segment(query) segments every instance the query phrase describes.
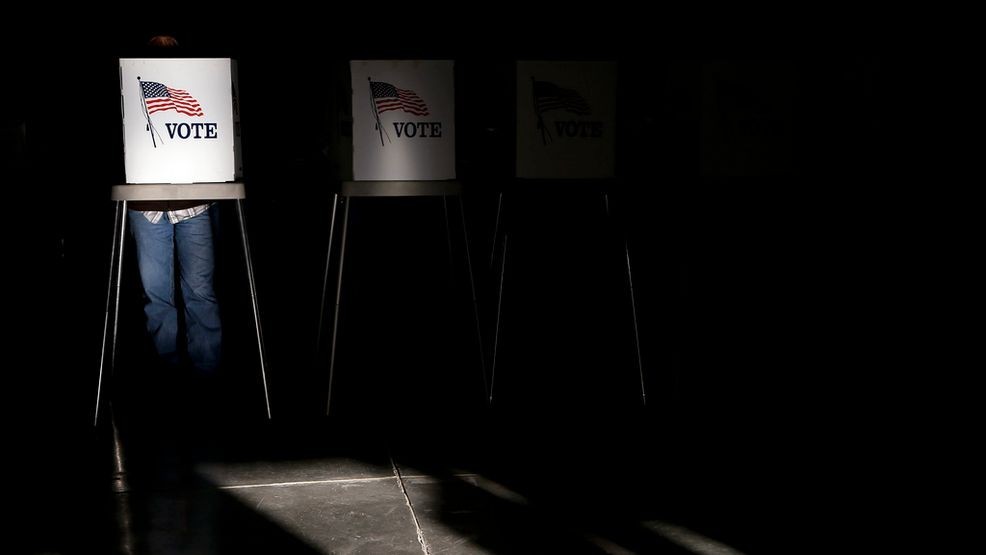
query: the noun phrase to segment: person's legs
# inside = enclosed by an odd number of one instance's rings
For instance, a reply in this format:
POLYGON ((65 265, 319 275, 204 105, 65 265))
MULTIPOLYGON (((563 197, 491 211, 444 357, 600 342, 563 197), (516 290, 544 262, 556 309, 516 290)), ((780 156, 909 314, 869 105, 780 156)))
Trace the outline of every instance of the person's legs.
POLYGON ((144 309, 146 317, 146 326, 158 354, 168 365, 178 365, 180 360, 177 343, 178 313, 175 304, 174 273, 174 226, 164 217, 156 224, 151 224, 140 211, 129 210, 128 216, 135 242, 139 271, 147 301, 144 309))
POLYGON ((219 307, 213 284, 215 262, 212 230, 209 212, 216 210, 214 205, 208 212, 176 224, 176 243, 178 252, 180 280, 185 307, 188 354, 193 366, 200 371, 213 372, 219 367, 221 349, 221 328, 219 307))

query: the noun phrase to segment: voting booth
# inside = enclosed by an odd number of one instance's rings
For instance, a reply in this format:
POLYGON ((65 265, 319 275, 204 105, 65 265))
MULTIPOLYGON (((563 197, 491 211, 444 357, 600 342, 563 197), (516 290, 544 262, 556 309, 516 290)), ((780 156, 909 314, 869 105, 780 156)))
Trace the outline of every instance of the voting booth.
POLYGON ((351 61, 353 132, 353 177, 356 182, 391 181, 442 181, 455 179, 455 138, 453 61, 351 61))
POLYGON ((239 153, 239 105, 234 61, 227 58, 124 59, 120 59, 120 101, 123 129, 126 184, 113 186, 111 196, 116 205, 102 349, 96 397, 94 423, 98 422, 104 381, 112 374, 115 363, 120 297, 128 204, 132 201, 235 201, 248 279, 267 416, 271 416, 266 376, 266 364, 252 262, 242 202, 245 197, 244 184, 234 180, 242 176, 242 160, 239 153))
POLYGON ((349 62, 352 100, 353 181, 343 181, 340 193, 334 194, 317 342, 321 347, 323 326, 333 257, 337 209, 342 208, 341 236, 338 251, 335 299, 330 348, 329 379, 326 413, 331 409, 332 390, 336 361, 340 306, 344 282, 343 273, 350 222, 350 211, 354 200, 387 197, 439 197, 443 204, 447 234, 449 229, 448 197, 457 198, 465 250, 465 264, 468 274, 484 385, 486 376, 466 221, 461 195, 461 185, 456 179, 455 150, 455 98, 453 61, 447 60, 363 60, 349 62))
POLYGON ((132 184, 155 183, 193 183, 229 182, 234 180, 234 141, 231 61, 227 59, 122 59, 120 63, 122 111, 126 182, 132 184))
POLYGON ((524 179, 609 179, 615 176, 616 63, 611 62, 563 62, 521 61, 517 63, 516 90, 516 177, 524 179))
MULTIPOLYGON (((516 162, 517 195, 522 203, 526 188, 539 184, 549 188, 558 187, 557 194, 575 194, 579 183, 600 182, 606 218, 611 222, 609 195, 605 184, 616 178, 615 165, 617 82, 617 63, 605 61, 518 61, 516 65, 516 162)), ((505 196, 502 191, 499 195, 492 251, 490 255, 491 265, 500 244, 499 288, 491 373, 492 384, 496 373, 496 347, 500 344, 502 303, 507 262, 508 231, 501 223, 506 204, 505 196)), ((622 244, 628 287, 642 403, 646 404, 646 398, 629 251, 625 237, 622 244)), ((491 387, 490 398, 492 404, 493 392, 491 387)))

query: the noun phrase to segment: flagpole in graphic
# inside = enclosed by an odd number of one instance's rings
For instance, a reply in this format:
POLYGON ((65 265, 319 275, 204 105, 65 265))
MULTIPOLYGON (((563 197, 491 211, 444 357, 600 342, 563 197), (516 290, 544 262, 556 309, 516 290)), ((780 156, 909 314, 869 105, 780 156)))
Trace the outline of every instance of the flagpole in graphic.
POLYGON ((535 113, 538 121, 537 126, 541 132, 543 145, 546 145, 549 139, 551 138, 550 131, 544 123, 537 101, 536 84, 534 76, 531 76, 532 90, 532 101, 533 99, 535 113))
POLYGON ((158 133, 159 138, 160 136, 150 119, 146 104, 142 82, 139 75, 137 78, 139 86, 141 102, 146 121, 146 129, 151 134, 153 147, 156 148, 156 141, 153 134, 158 133))
MULTIPOLYGON (((380 121, 379 114, 376 105, 372 87, 372 78, 368 76, 368 80, 370 89, 370 96, 371 106, 374 112, 376 120, 376 127, 380 135, 381 146, 384 146, 383 135, 387 133, 380 121)), ((387 138, 388 142, 392 142, 388 133, 387 138)))

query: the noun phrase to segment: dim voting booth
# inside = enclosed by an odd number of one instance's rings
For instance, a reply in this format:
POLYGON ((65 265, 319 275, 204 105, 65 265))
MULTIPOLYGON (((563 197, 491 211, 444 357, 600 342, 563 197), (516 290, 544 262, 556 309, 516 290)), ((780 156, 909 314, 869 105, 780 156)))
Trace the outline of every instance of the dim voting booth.
POLYGON ((453 62, 442 60, 394 61, 351 61, 353 136, 353 181, 343 181, 340 193, 334 195, 317 342, 321 345, 336 232, 337 208, 342 207, 341 235, 339 242, 330 349, 328 390, 326 412, 331 408, 333 380, 336 368, 337 340, 339 332, 340 301, 344 291, 344 267, 350 222, 350 210, 355 200, 385 197, 433 197, 442 199, 448 233, 448 197, 458 198, 477 339, 479 343, 479 360, 485 385, 486 376, 466 222, 461 196, 462 188, 456 178, 453 62))
POLYGON ((227 58, 212 59, 120 59, 120 88, 124 138, 126 184, 113 186, 111 196, 116 206, 101 355, 96 396, 94 423, 98 421, 106 381, 112 377, 117 349, 117 336, 128 204, 132 201, 235 201, 248 280, 267 416, 271 416, 267 384, 265 358, 252 262, 243 207, 245 192, 240 169, 235 63, 227 58))
MULTIPOLYGON (((518 196, 523 198, 524 190, 537 184, 552 189, 576 189, 579 183, 602 183, 602 195, 606 219, 612 224, 608 191, 605 184, 615 179, 616 78, 618 69, 614 62, 598 61, 518 61, 516 67, 516 172, 518 196)), ((502 223, 506 196, 500 192, 490 262, 492 268, 497 244, 500 248, 499 288, 490 377, 490 404, 493 399, 493 386, 496 373, 497 347, 500 342, 502 309, 506 276, 509 230, 502 223)), ((633 327, 635 354, 640 381, 641 401, 646 405, 646 397, 629 250, 624 236, 622 246, 633 327)), ((563 194, 572 194, 572 190, 565 190, 563 194)), ((513 279, 523 279, 519 274, 513 279)))

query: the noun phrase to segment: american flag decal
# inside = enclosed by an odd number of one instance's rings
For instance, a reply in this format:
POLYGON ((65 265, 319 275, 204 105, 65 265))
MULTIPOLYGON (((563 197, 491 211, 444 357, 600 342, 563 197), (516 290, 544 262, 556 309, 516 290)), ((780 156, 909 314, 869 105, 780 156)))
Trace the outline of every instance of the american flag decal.
POLYGON ((564 110, 579 115, 591 115, 591 108, 583 97, 573 90, 560 87, 550 82, 534 80, 533 85, 533 92, 538 115, 550 110, 564 110))
POLYGON ((375 82, 371 81, 370 85, 372 94, 378 114, 393 110, 399 110, 419 116, 428 116, 429 112, 426 104, 414 91, 407 89, 400 89, 391 84, 384 82, 375 82))
POLYGON ((186 91, 172 88, 158 82, 146 81, 140 81, 142 92, 148 114, 172 109, 182 114, 190 116, 204 116, 204 112, 197 100, 186 91))

